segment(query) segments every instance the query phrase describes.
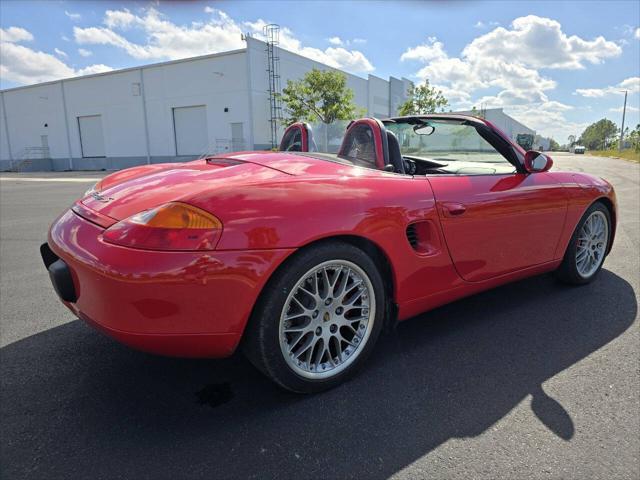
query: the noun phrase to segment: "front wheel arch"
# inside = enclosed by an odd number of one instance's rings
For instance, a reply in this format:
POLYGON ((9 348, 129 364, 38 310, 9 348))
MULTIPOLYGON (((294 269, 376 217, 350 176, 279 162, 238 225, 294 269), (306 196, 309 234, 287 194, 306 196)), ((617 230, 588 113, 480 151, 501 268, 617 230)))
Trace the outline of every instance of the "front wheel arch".
POLYGON ((599 272, 603 265, 612 241, 612 236, 614 230, 610 207, 604 202, 597 200, 590 204, 584 212, 576 225, 565 251, 562 261, 558 268, 554 271, 554 275, 560 280, 565 283, 576 285, 583 285, 591 282, 599 272), (596 270, 587 276, 585 276, 578 272, 576 265, 576 250, 577 240, 579 233, 587 219, 599 211, 605 214, 608 230, 609 237, 607 240, 608 249, 605 248, 602 260, 596 270))
POLYGON ((608 197, 601 197, 596 200, 590 204, 587 210, 594 204, 598 202, 602 204, 606 207, 608 211, 610 216, 611 230, 609 237, 608 244, 606 251, 607 256, 611 250, 616 231, 617 222, 616 213, 613 203, 608 197))

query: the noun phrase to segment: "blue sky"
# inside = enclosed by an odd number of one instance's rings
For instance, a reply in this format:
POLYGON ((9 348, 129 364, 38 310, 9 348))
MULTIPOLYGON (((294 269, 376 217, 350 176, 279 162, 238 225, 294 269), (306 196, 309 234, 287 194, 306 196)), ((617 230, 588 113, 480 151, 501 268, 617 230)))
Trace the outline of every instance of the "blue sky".
POLYGON ((141 2, 3 1, 0 7, 2 88, 227 50, 242 47, 240 32, 251 32, 257 37, 265 21, 281 24, 284 47, 359 75, 404 76, 418 82, 427 79, 443 90, 454 110, 474 107, 500 107, 528 125, 564 143, 568 134, 578 134, 590 123, 604 117, 620 124, 623 88, 629 91, 627 126, 640 123, 640 1, 605 2, 442 2, 311 2, 249 2, 141 2))

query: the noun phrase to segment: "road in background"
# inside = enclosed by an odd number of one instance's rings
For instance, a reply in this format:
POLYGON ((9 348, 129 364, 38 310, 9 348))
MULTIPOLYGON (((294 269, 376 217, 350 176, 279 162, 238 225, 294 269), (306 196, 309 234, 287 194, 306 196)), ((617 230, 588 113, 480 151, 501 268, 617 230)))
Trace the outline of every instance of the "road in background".
POLYGON ((0 365, 0 475, 4 478, 311 478, 315 479, 448 478, 638 478, 640 474, 640 399, 638 306, 640 233, 640 165, 615 159, 553 154, 557 168, 595 173, 613 182, 618 194, 620 221, 615 245, 597 281, 584 287, 566 287, 547 274, 486 292, 404 322, 392 333, 382 338, 365 371, 347 384, 321 395, 302 397, 283 392, 252 368, 240 354, 226 360, 185 360, 156 357, 124 348, 75 319, 56 298, 37 251, 50 223, 102 174, 32 174, 28 177, 91 179, 68 182, 28 182, 3 178, 0 182, 0 282, 2 302, 0 365))

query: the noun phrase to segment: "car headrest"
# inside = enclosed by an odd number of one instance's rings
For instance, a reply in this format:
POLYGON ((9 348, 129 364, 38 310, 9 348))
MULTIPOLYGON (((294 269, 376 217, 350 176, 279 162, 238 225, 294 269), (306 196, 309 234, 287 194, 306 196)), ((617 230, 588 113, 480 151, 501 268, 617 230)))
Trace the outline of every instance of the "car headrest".
POLYGON ((309 124, 302 122, 296 122, 289 126, 285 131, 279 146, 279 150, 284 151, 299 151, 304 152, 313 151, 317 151, 317 146, 313 138, 312 130, 309 124))
POLYGON ((389 153, 388 158, 389 163, 393 165, 398 173, 404 173, 404 164, 399 143, 397 137, 392 131, 386 130, 388 150, 389 153))
POLYGON ((393 172, 404 173, 404 166, 398 142, 393 133, 393 156, 390 156, 389 136, 383 123, 375 118, 363 118, 350 123, 348 127, 341 146, 338 155, 359 164, 384 170, 388 164, 394 165, 393 172))

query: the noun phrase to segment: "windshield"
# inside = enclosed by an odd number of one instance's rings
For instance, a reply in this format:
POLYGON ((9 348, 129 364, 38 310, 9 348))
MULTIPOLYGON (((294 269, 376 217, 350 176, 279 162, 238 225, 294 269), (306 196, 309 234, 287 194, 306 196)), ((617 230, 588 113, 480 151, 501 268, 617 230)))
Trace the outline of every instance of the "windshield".
POLYGON ((490 144, 483 138, 473 126, 463 124, 459 121, 427 120, 423 124, 415 125, 407 123, 386 123, 386 128, 395 134, 398 140, 402 155, 409 158, 413 157, 421 159, 440 160, 448 162, 457 161, 491 163, 509 163, 506 159, 490 144))

